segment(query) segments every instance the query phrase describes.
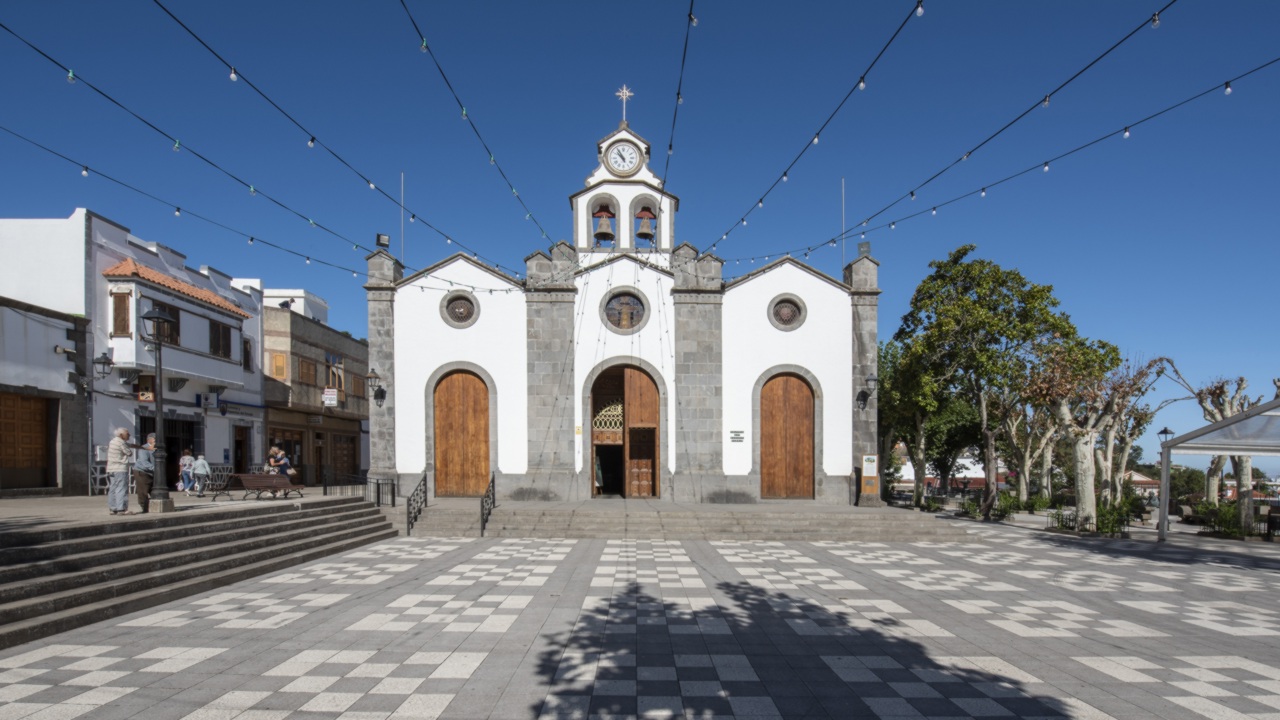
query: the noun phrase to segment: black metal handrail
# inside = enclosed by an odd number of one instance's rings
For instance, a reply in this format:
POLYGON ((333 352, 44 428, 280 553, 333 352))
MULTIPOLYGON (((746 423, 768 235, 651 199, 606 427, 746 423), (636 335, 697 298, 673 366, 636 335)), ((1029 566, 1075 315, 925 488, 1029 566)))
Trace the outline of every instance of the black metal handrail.
POLYGON ((427 505, 426 488, 426 478, 423 477, 412 492, 406 498, 406 534, 411 536, 414 525, 427 505))
POLYGON ((321 469, 321 482, 323 490, 322 494, 327 496, 331 494, 331 488, 335 488, 341 486, 362 486, 367 484, 368 480, 363 470, 360 474, 342 473, 337 473, 330 467, 326 466, 321 469))
POLYGON ((480 528, 480 536, 484 536, 486 526, 493 509, 496 505, 496 473, 491 472, 491 478, 487 488, 481 499, 480 528))

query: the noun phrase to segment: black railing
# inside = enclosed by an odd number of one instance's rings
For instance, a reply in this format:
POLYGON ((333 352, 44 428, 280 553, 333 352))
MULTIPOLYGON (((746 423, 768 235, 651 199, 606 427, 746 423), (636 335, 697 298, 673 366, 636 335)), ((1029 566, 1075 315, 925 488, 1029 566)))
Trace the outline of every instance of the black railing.
POLYGON ((480 536, 484 536, 486 526, 493 509, 496 505, 496 473, 491 472, 491 478, 487 488, 481 499, 480 528, 480 536))
POLYGON ((412 492, 406 498, 406 535, 411 536, 414 525, 427 505, 426 486, 426 478, 423 477, 412 492))
POLYGON ((379 507, 386 505, 396 507, 396 501, 397 479, 374 478, 369 481, 369 487, 366 491, 366 499, 372 502, 379 507))
POLYGON ((359 474, 341 473, 336 473, 330 466, 321 467, 320 476, 323 495, 365 495, 364 488, 369 481, 363 471, 359 474))

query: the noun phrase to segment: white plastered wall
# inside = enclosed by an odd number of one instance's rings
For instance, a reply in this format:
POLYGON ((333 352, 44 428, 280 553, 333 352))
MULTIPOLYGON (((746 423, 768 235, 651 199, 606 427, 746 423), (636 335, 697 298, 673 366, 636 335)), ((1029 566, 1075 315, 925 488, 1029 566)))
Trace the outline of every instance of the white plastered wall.
POLYGON ((832 475, 852 474, 852 315, 849 295, 836 286, 792 264, 782 264, 726 291, 723 303, 724 438, 722 442, 725 474, 746 476, 753 468, 753 388, 765 370, 782 365, 799 365, 815 376, 822 391, 822 465, 817 472, 832 475), (782 294, 791 294, 802 300, 807 311, 803 325, 792 331, 778 330, 767 316, 771 300, 782 294), (743 431, 743 442, 730 442, 730 431, 743 431))
POLYGON ((438 369, 452 363, 469 363, 483 368, 496 384, 497 410, 497 473, 520 474, 527 471, 527 358, 525 298, 521 289, 460 258, 398 289, 395 301, 395 374, 396 468, 403 473, 420 473, 425 467, 426 403, 431 396, 426 384, 438 369), (455 328, 444 321, 440 309, 442 298, 458 289, 473 293, 479 312, 475 323, 466 328, 455 328))
POLYGON ((670 276, 625 258, 582 274, 575 280, 578 292, 575 308, 575 393, 573 402, 575 426, 583 431, 575 433, 575 467, 579 472, 584 468, 583 440, 588 422, 582 417, 584 397, 591 389, 585 386, 589 373, 607 360, 618 359, 638 365, 634 359, 640 359, 658 371, 662 378, 655 378, 666 390, 665 426, 660 430, 668 440, 662 450, 663 465, 674 472, 676 434, 671 424, 676 416, 676 400, 674 390, 674 310, 671 292, 673 281, 670 276), (600 311, 604 297, 623 287, 631 287, 639 290, 646 299, 647 321, 639 331, 629 335, 621 335, 607 328, 600 311))

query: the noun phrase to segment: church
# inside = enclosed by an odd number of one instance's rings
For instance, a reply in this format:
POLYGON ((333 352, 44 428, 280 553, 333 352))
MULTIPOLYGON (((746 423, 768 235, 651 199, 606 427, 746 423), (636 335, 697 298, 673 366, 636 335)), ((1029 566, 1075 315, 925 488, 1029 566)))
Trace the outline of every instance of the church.
POLYGON ((726 283, 722 259, 675 240, 679 201, 649 167, 651 145, 624 121, 595 145, 595 165, 582 188, 570 195, 574 238, 528 255, 523 280, 459 253, 406 277, 399 261, 383 248, 368 256, 369 365, 382 379, 382 405, 371 408, 370 478, 396 479, 402 495, 422 486, 428 499, 482 496, 492 479, 498 499, 572 501, 615 498, 644 498, 685 503, 791 500, 830 504, 877 504, 876 459, 877 265, 865 246, 837 280, 788 255, 726 283))

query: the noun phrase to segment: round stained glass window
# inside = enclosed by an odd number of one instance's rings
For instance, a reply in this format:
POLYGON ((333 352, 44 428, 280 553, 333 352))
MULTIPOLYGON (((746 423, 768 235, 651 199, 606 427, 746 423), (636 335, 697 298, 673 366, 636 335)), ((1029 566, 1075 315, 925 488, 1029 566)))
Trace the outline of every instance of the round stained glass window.
POLYGON ((806 307, 803 301, 795 295, 789 294, 784 294, 775 297, 768 307, 768 318, 771 324, 776 328, 783 331, 792 331, 804 324, 806 317, 806 307))
POLYGON ((630 293, 619 293, 610 298, 605 307, 605 316, 610 325, 620 330, 631 330, 638 329, 643 323, 646 311, 644 303, 638 296, 630 293))
POLYGON ((447 307, 447 311, 451 319, 458 323, 464 323, 470 320, 474 315, 475 308, 473 303, 467 298, 463 297, 459 297, 450 301, 447 307))
POLYGON ((465 291, 454 291, 441 300, 440 311, 446 323, 458 329, 462 329, 474 324, 478 317, 480 309, 473 295, 465 291))

